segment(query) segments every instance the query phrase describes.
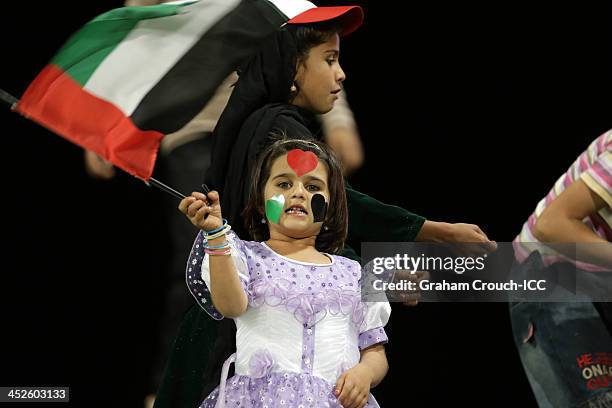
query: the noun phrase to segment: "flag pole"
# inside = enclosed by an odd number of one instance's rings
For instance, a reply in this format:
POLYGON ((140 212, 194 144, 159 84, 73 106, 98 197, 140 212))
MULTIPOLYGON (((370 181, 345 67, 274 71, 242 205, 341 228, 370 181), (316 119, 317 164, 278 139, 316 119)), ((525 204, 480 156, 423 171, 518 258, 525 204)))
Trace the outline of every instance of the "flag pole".
POLYGON ((17 103, 18 103, 18 99, 13 96, 7 92, 1 89, 0 90, 0 100, 12 110, 13 110, 17 103))
MULTIPOLYGON (((179 199, 185 198, 185 195, 172 188, 161 182, 151 177, 148 181, 144 181, 147 186, 153 186, 179 199)), ((13 111, 19 100, 12 95, 5 91, 0 88, 0 102, 8 107, 13 111)))
POLYGON ((185 195, 172 188, 161 182, 152 177, 150 178, 149 178, 148 182, 144 182, 149 186, 153 186, 177 198, 182 200, 186 197, 185 195))

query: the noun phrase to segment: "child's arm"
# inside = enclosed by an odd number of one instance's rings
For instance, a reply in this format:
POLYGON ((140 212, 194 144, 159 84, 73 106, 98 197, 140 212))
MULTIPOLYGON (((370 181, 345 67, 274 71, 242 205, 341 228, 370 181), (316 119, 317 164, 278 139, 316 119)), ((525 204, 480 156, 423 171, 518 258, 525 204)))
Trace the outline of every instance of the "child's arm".
MULTIPOLYGON (((246 311, 248 302, 247 296, 241 283, 232 257, 224 255, 209 255, 210 283, 210 290, 213 303, 217 310, 226 317, 238 317, 246 311)), ((218 192, 212 191, 207 196, 201 193, 195 192, 189 197, 184 198, 179 205, 179 210, 185 214, 195 226, 205 231, 211 231, 223 225, 218 192)), ((208 241, 209 246, 218 246, 226 243, 226 237, 222 236, 208 241)))
POLYGON ((384 378, 389 368, 386 356, 385 349, 383 344, 377 344, 361 351, 361 358, 360 363, 366 366, 370 372, 372 377, 371 388, 377 386, 384 378))
POLYGON ((360 248, 361 242, 388 242, 425 241, 459 243, 481 243, 478 246, 474 245, 471 249, 479 248, 478 253, 488 253, 494 251, 497 246, 495 242, 490 240, 477 225, 460 223, 453 224, 427 220, 400 207, 385 204, 371 197, 352 189, 347 182, 346 189, 349 219, 359 221, 350 223, 347 243, 354 248, 360 248))
MULTIPOLYGON (((583 219, 596 213, 601 209, 610 205, 594 190, 581 179, 575 181, 544 209, 537 221, 535 227, 535 237, 542 242, 561 243, 576 243, 576 245, 561 245, 552 247, 572 258, 607 268, 612 267, 612 244, 598 235, 584 223, 583 219)), ((603 197, 607 195, 603 187, 600 191, 603 197)), ((611 194, 607 193, 608 199, 611 194)))
POLYGON ((360 361, 357 365, 346 371, 338 378, 335 388, 335 394, 344 408, 360 408, 364 407, 368 400, 370 389, 380 383, 388 371, 388 365, 383 344, 379 343, 361 351, 361 357, 360 361))

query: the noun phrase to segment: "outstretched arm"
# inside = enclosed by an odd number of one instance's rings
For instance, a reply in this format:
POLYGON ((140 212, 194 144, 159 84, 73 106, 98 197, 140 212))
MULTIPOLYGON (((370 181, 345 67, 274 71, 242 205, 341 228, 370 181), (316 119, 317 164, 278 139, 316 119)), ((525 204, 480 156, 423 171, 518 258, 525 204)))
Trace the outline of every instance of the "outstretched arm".
POLYGON ((483 253, 493 252, 497 247, 497 244, 489 239, 485 233, 476 224, 458 223, 449 223, 426 220, 415 238, 416 241, 443 242, 460 244, 469 243, 480 244, 483 253))
MULTIPOLYGON (((210 290, 213 303, 219 312, 227 317, 238 317, 246 311, 248 302, 246 294, 238 275, 234 261, 231 256, 219 255, 209 255, 210 283, 210 290)), ((198 192, 193 192, 191 196, 183 199, 179 205, 179 210, 185 214, 195 226, 205 231, 210 231, 219 228, 223 225, 219 196, 216 191, 210 191, 207 196, 198 192)), ((223 235, 217 238, 208 240, 208 245, 216 247, 226 244, 226 237, 223 235)))
POLYGON ((459 223, 455 224, 431 221, 410 212, 400 207, 386 204, 353 189, 347 185, 346 190, 350 220, 359 220, 349 223, 348 244, 354 248, 360 248, 361 242, 399 242, 424 241, 458 243, 479 243, 483 253, 494 251, 496 247, 496 242, 490 240, 482 230, 476 225, 459 223))

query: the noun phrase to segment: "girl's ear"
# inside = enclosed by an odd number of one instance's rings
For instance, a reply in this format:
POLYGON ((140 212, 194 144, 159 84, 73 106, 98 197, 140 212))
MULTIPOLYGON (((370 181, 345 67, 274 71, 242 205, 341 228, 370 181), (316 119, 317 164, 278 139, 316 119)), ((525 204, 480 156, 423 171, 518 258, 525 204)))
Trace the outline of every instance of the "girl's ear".
POLYGON ((292 83, 290 87, 289 94, 289 103, 293 103, 294 100, 297 96, 299 92, 301 79, 303 76, 303 65, 301 62, 297 62, 296 73, 296 74, 292 83))
POLYGON ((303 77, 304 76, 304 72, 306 69, 305 61, 301 59, 299 59, 296 63, 296 68, 295 72, 296 72, 293 82, 295 84, 299 87, 299 83, 303 77))
POLYGON ((295 70, 296 76, 295 74, 294 80, 299 76, 304 68, 303 65, 303 59, 298 57, 296 60, 295 70))

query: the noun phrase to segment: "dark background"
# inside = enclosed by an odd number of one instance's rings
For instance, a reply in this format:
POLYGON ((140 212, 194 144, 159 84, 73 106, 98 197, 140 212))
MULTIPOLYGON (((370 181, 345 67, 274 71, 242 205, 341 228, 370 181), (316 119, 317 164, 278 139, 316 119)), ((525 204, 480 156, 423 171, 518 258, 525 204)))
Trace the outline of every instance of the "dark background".
MULTIPOLYGON (((365 145, 366 165, 349 180, 356 188, 389 203, 400 205, 433 220, 477 223, 494 240, 511 241, 537 203, 589 142, 612 126, 612 7, 610 2, 573 2, 567 5, 529 1, 496 1, 489 4, 447 4, 439 2, 375 2, 361 2, 366 11, 366 24, 343 43, 341 61, 348 77, 346 87, 365 145)), ((164 284, 163 269, 168 244, 160 213, 162 195, 123 173, 110 182, 93 181, 84 173, 81 150, 18 115, 2 110, 3 239, 0 281, 0 386, 71 386, 71 406, 141 406, 149 371, 164 284)), ((374 393, 382 406, 535 406, 512 340, 506 304, 422 304, 415 308, 394 306, 388 351, 391 369, 385 381, 374 393)), ((70 34, 98 14, 121 5, 120 1, 42 4, 8 2, 3 5, 1 88, 18 96, 70 34)))

